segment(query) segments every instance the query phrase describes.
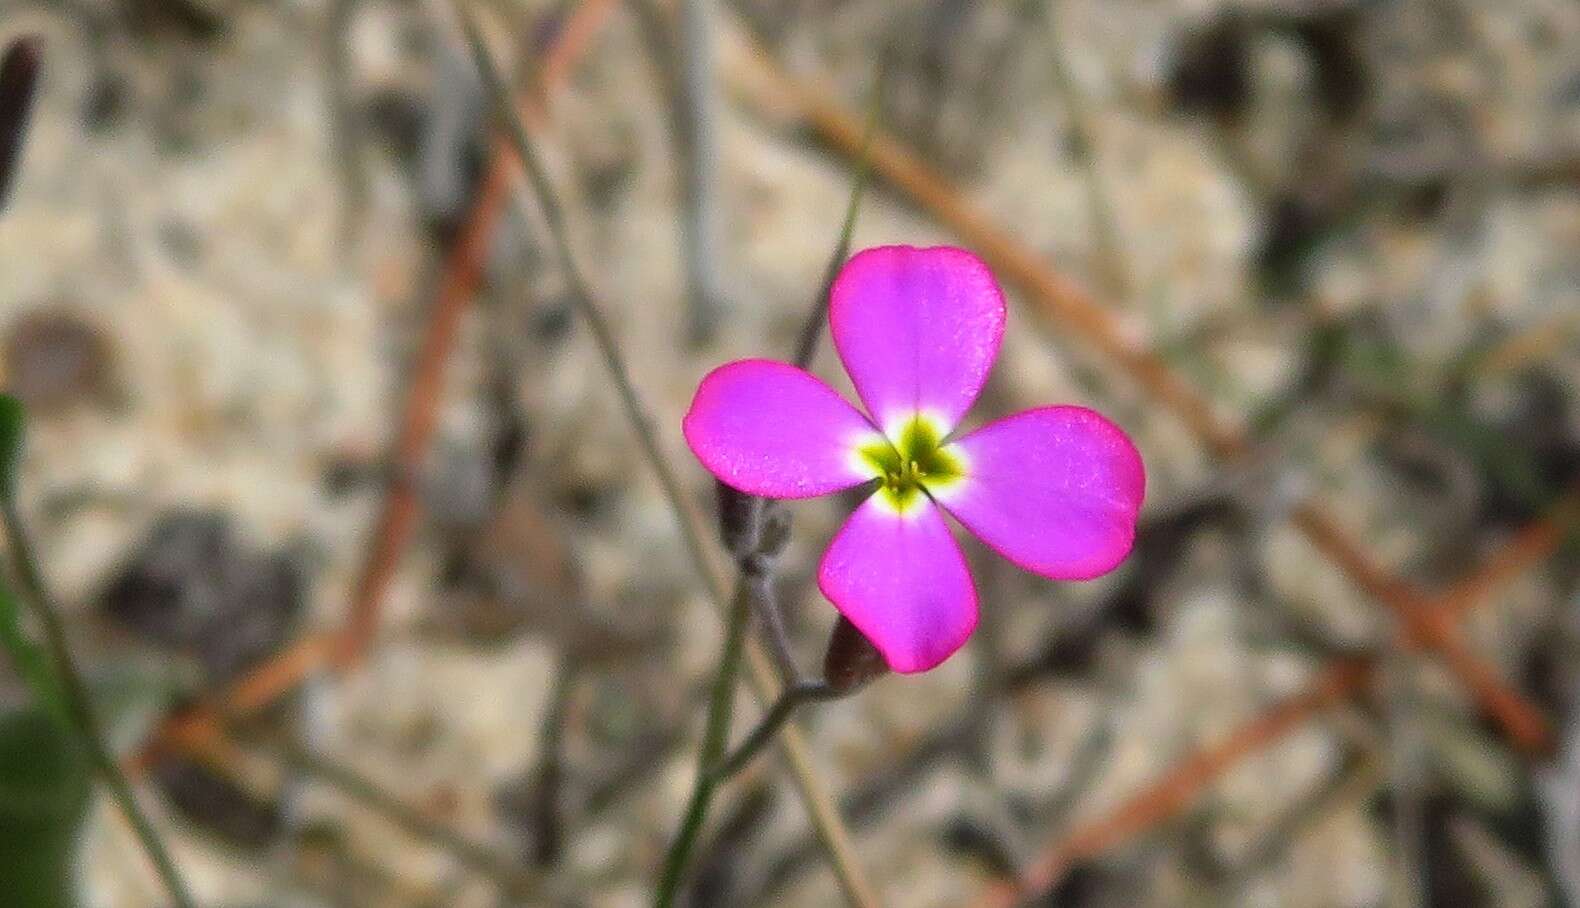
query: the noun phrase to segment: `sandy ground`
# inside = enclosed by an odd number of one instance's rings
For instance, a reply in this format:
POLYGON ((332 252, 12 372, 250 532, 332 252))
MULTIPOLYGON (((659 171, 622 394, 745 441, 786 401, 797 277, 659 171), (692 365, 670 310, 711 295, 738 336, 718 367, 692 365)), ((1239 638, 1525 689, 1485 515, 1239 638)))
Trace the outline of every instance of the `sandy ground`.
MULTIPOLYGON (((1390 648, 1394 625, 1287 523, 1292 502, 1315 493, 1388 568, 1430 587, 1446 582, 1540 508, 1499 501, 1499 452, 1577 451, 1575 309, 1580 290, 1580 8, 1560 0, 1481 5, 1424 3, 1241 4, 1232 37, 1192 58, 1193 42, 1229 15, 1219 3, 938 4, 918 13, 859 2, 742 5, 726 12, 728 51, 746 14, 789 69, 859 108, 885 37, 902 39, 885 119, 997 222, 1085 287, 1207 394, 1226 419, 1258 428, 1258 457, 1227 470, 1118 371, 1014 293, 1005 351, 975 419, 1049 401, 1103 408, 1133 433, 1148 463, 1148 517, 1178 527, 1122 573, 1084 585, 1042 583, 971 551, 987 612, 974 644, 929 675, 890 679, 807 717, 818 766, 846 804, 863 862, 889 905, 961 905, 994 874, 1292 693, 1338 648, 1390 648), (1333 324, 1344 326, 1336 368, 1316 374, 1333 324), (1343 39, 1283 24, 1333 19, 1343 39)), ((332 80, 329 3, 188 2, 196 23, 148 2, 83 1, 0 9, 0 34, 43 32, 49 64, 16 198, 0 224, 0 318, 8 386, 32 389, 36 416, 22 481, 44 559, 95 667, 150 674, 149 689, 193 691, 301 633, 341 620, 382 495, 396 411, 441 261, 435 227, 463 209, 482 103, 451 24, 428 3, 362 2, 350 22, 344 80, 332 80), (172 619, 155 596, 127 604, 126 576, 150 571, 182 588, 232 577, 172 619), (170 556, 170 516, 194 511, 229 519, 188 531, 212 556, 170 556)), ((314 681, 270 722, 450 827, 526 861, 546 833, 528 798, 557 681, 571 670, 548 904, 640 905, 688 793, 705 685, 720 636, 655 481, 641 458, 533 214, 496 231, 487 291, 462 325, 422 486, 426 519, 389 592, 373 653, 354 673, 314 681)), ((1555 807, 1532 792, 1532 765, 1511 751, 1431 658, 1393 654, 1368 705, 1335 710, 1237 765, 1175 820, 1079 869, 1058 903, 1372 905, 1461 879, 1488 904, 1551 904, 1562 879, 1537 830, 1555 807)), ((636 15, 621 6, 551 103, 542 145, 663 446, 701 505, 712 491, 680 441, 679 418, 699 377, 723 359, 788 352, 837 233, 852 174, 847 161, 730 93, 718 116, 726 308, 706 346, 688 348, 675 141, 661 67, 636 15)), ((197 891, 214 905, 490 905, 496 889, 445 849, 421 843, 317 773, 246 747, 235 770, 251 801, 183 779, 145 789, 197 891)), ((721 798, 697 904, 832 905, 838 894, 778 764, 767 760, 721 798)), ((1567 641, 1573 557, 1525 575, 1465 623, 1473 650, 1535 694, 1531 664, 1567 641)), ((847 504, 799 503, 781 583, 798 651, 814 666, 834 617, 809 576, 847 504)), ((95 809, 82 860, 90 905, 158 905, 158 886, 108 804, 95 809)), ((951 242, 951 233, 889 189, 866 197, 855 244, 951 242)), ((550 9, 495 3, 498 46, 524 56, 553 38, 550 9)), ((164 701, 152 693, 122 723, 133 740, 164 701)), ((816 371, 845 381, 827 349, 816 371)))

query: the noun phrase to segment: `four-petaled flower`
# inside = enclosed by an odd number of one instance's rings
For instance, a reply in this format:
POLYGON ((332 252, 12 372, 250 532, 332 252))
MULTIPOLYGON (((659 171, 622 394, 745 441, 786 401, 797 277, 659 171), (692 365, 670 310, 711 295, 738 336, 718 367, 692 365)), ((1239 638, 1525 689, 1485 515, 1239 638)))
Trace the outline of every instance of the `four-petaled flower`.
POLYGON ((899 672, 921 672, 939 664, 964 644, 977 623, 978 598, 961 549, 940 512, 947 512, 984 543, 1024 569, 1055 579, 1090 579, 1114 569, 1131 550, 1145 483, 1141 456, 1123 431, 1092 409, 1056 405, 1016 413, 957 438, 951 434, 982 388, 1001 345, 1005 322, 1004 295, 984 262, 960 248, 891 246, 862 250, 845 265, 831 291, 829 318, 834 344, 870 419, 818 378, 792 365, 757 358, 727 363, 703 378, 683 425, 686 441, 704 466, 724 483, 743 492, 773 498, 806 498, 870 483, 872 491, 833 538, 818 569, 819 588, 899 672))

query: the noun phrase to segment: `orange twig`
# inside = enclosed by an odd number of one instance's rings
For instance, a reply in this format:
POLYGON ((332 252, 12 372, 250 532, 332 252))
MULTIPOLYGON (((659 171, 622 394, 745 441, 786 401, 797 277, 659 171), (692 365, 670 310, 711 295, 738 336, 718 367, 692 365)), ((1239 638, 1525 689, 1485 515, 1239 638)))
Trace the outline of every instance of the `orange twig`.
POLYGON ((513 172, 511 155, 502 148, 496 150, 480 196, 446 260, 443 280, 425 327, 422 344, 404 404, 394 452, 391 481, 377 522, 373 540, 355 588, 347 618, 334 658, 337 666, 350 667, 361 660, 376 630, 383 595, 415 528, 420 508, 416 479, 429 447, 439 405, 445 365, 452 351, 461 320, 482 279, 491 237, 504 203, 513 172))
POLYGON ((143 773, 168 744, 177 744, 188 751, 193 741, 217 741, 220 737, 216 716, 254 712, 276 701, 328 662, 335 637, 329 633, 302 637, 212 698, 166 719, 147 744, 130 760, 127 769, 135 774, 143 773))
POLYGON ((983 908, 1013 905, 1027 895, 1044 892, 1053 887, 1073 863, 1100 854, 1153 828, 1185 809, 1210 785, 1243 758, 1270 745, 1312 717, 1349 699, 1364 687, 1372 672, 1369 661, 1348 659, 1329 666, 1301 694, 1280 703, 1234 731, 1224 741, 1189 756, 1161 778, 1132 795, 1107 814, 1073 830, 1012 883, 995 884, 977 904, 983 908))
POLYGON ((1458 615, 1486 597, 1491 590, 1503 584, 1545 558, 1558 548, 1565 535, 1580 519, 1580 486, 1567 492, 1544 518, 1523 528, 1500 550, 1482 563, 1481 567, 1443 592, 1440 598, 1443 607, 1449 614, 1458 615))
MULTIPOLYGON (((980 902, 984 906, 1007 905, 1024 896, 1051 888, 1074 861, 1118 846, 1171 817, 1242 758, 1268 746, 1331 703, 1332 697, 1357 695, 1366 682, 1364 669, 1351 685, 1345 669, 1358 663, 1341 662, 1331 665, 1304 694, 1253 720, 1216 748, 1190 758, 1111 813, 1056 842, 1016 884, 996 884, 980 902)), ((1450 627, 1455 617, 1481 604, 1556 547, 1564 522, 1575 518, 1580 498, 1579 490, 1566 498, 1551 516, 1526 528, 1503 550, 1431 603, 1416 601, 1413 606, 1423 627, 1450 627)), ((1316 513, 1306 516, 1319 538, 1342 538, 1323 514, 1316 513)), ((1363 561, 1351 566, 1355 573, 1379 584, 1387 578, 1363 561)), ((1335 557, 1347 557, 1341 547, 1335 557)), ((1374 595, 1382 588, 1366 587, 1374 595)))
POLYGON ((539 73, 539 81, 543 88, 543 97, 546 101, 551 90, 567 81, 576 65, 585 55, 595 37, 601 33, 616 6, 615 0, 583 0, 564 24, 555 43, 545 55, 539 73))
POLYGON ((1464 646, 1450 614, 1435 603, 1429 603, 1406 584, 1391 577, 1348 540, 1334 519, 1310 503, 1297 508, 1292 519, 1318 550, 1324 553, 1366 592, 1389 607, 1399 619, 1409 641, 1435 651, 1447 667, 1461 680, 1478 704, 1493 719, 1512 742, 1528 755, 1539 756, 1549 753, 1553 740, 1550 726, 1541 710, 1503 682, 1492 667, 1464 646))
MULTIPOLYGON (((500 138, 494 145, 488 174, 463 228, 449 251, 436 301, 431 310, 404 405, 393 458, 392 480, 379 517, 373 542, 356 585, 343 634, 334 656, 340 667, 354 666, 363 656, 376 630, 383 595, 415 528, 421 505, 415 482, 429 447, 436 419, 445 365, 452 351, 461 319, 481 283, 491 239, 519 167, 508 142, 500 138)), ((557 44, 546 53, 538 81, 540 93, 527 93, 520 104, 524 118, 534 122, 545 115, 540 99, 566 79, 614 8, 611 0, 590 0, 579 5, 559 34, 557 44)))
MULTIPOLYGON (((1244 432, 1216 417, 1211 405, 1163 361, 1127 335, 1118 319, 1043 261, 1036 252, 993 224, 924 161, 892 138, 876 136, 867 147, 863 121, 823 93, 793 81, 771 66, 760 53, 737 50, 729 61, 736 85, 761 106, 789 109, 847 156, 866 153, 874 171, 960 236, 1002 276, 1022 288, 1041 313, 1061 334, 1076 334, 1127 372, 1147 393, 1165 405, 1218 456, 1231 460, 1250 450, 1244 432)), ((1341 532, 1335 522, 1310 502, 1296 511, 1295 520, 1302 531, 1356 583, 1397 614, 1414 640, 1442 654, 1445 663, 1475 695, 1480 705, 1526 753, 1542 753, 1552 735, 1539 710, 1497 678, 1496 673, 1460 643, 1453 628, 1418 609, 1416 596, 1373 561, 1341 532)))
MULTIPOLYGON (((420 506, 413 483, 428 447, 436 417, 445 363, 453 346, 460 319, 480 283, 492 232, 498 222, 519 164, 504 141, 494 147, 489 172, 464 225, 446 259, 443 276, 403 406, 393 459, 393 478, 376 525, 374 539, 352 597, 345 626, 336 634, 304 637, 249 672, 219 696, 165 722, 148 745, 130 760, 129 770, 142 772, 165 745, 218 738, 218 716, 250 712, 272 703, 328 663, 343 669, 355 664, 364 653, 376 629, 382 596, 416 525, 420 506)), ((580 5, 562 30, 559 43, 547 53, 539 81, 544 93, 563 82, 613 8, 611 0, 589 0, 580 5)), ((522 100, 524 114, 540 117, 542 107, 530 92, 522 100)))

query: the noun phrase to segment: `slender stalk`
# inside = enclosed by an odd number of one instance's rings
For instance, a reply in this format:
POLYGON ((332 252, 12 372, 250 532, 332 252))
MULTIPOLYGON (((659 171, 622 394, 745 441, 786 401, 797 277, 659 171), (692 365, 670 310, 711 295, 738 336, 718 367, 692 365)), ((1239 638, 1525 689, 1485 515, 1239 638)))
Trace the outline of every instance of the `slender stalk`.
POLYGON ((712 691, 705 734, 698 759, 697 780, 683 821, 667 853, 654 901, 656 908, 668 908, 674 901, 691 853, 694 848, 714 792, 720 780, 715 771, 723 756, 730 728, 736 684, 743 653, 747 619, 750 609, 749 580, 743 576, 729 610, 724 642, 712 691))
POLYGON ((797 707, 805 703, 836 699, 851 692, 836 688, 821 680, 811 681, 799 681, 785 689, 779 698, 751 733, 712 769, 713 783, 721 782, 743 769, 765 746, 771 743, 783 725, 791 719, 797 707))
MULTIPOLYGON (((794 712, 803 703, 834 699, 854 693, 856 688, 837 687, 824 680, 803 680, 792 656, 780 611, 772 593, 771 577, 764 576, 753 587, 752 601, 780 668, 784 689, 759 724, 718 769, 719 782, 740 770, 793 718, 794 712)), ((832 286, 849 253, 856 221, 871 171, 865 153, 859 159, 838 238, 826 264, 819 287, 798 336, 792 362, 803 369, 811 366, 826 319, 832 286)), ((872 89, 865 142, 870 142, 880 119, 881 101, 889 65, 886 51, 872 89)), ((740 494, 721 485, 720 496, 734 496, 740 500, 732 507, 748 515, 745 519, 761 525, 768 500, 740 494)), ((754 553, 748 553, 739 559, 743 574, 750 572, 749 560, 754 553)), ((727 537, 731 528, 724 526, 727 537)))
MULTIPOLYGON (((523 165, 559 256, 573 304, 586 320, 646 459, 655 473, 676 519, 687 552, 712 599, 723 607, 733 608, 727 581, 706 547, 696 511, 684 496, 676 476, 663 455, 614 338, 573 251, 562 208, 523 123, 512 105, 506 84, 482 40, 476 18, 464 0, 451 0, 488 92, 523 165)), ((779 735, 784 755, 800 795, 847 900, 858 907, 878 904, 856 858, 850 837, 797 729, 791 724, 779 735)), ((760 648, 748 642, 744 656, 754 688, 765 701, 777 693, 773 669, 760 648)))
MULTIPOLYGON (((705 746, 688 811, 667 859, 655 904, 666 907, 672 901, 715 788, 745 766, 785 728, 801 703, 837 698, 852 693, 853 689, 837 688, 824 681, 803 681, 795 664, 772 588, 772 559, 782 547, 788 524, 779 527, 779 538, 775 540, 768 500, 745 495, 721 485, 721 530, 728 546, 735 552, 740 573, 731 621, 742 620, 746 611, 756 612, 770 641, 780 671, 783 688, 765 716, 734 752, 724 755, 729 729, 727 720, 723 726, 716 756, 710 757, 705 746)), ((810 364, 826 318, 830 289, 848 253, 869 170, 863 158, 856 175, 839 236, 795 348, 795 363, 804 368, 810 364)), ((874 133, 887 64, 881 66, 874 88, 868 135, 874 133)), ((847 886, 853 901, 868 900, 866 896, 847 886)), ((720 676, 734 668, 721 662, 720 676)), ((709 735, 719 730, 710 723, 709 735)), ((719 703, 716 687, 714 707, 719 703)))
POLYGON ((799 669, 796 664, 788 633, 778 601, 772 590, 772 578, 763 578, 751 600, 762 630, 762 635, 768 640, 769 650, 778 666, 782 686, 781 696, 801 681, 799 669))
POLYGON ((31 606, 40 624, 65 696, 65 704, 73 724, 84 742, 94 769, 102 778, 178 908, 194 908, 194 902, 167 849, 155 828, 137 803, 130 786, 106 743, 85 682, 69 650, 64 623, 54 602, 47 591, 19 514, 15 497, 0 494, 0 509, 13 568, 22 589, 23 597, 31 606))
POLYGON ((1389 743, 1387 766, 1392 814, 1393 859, 1390 866, 1388 904, 1396 908, 1417 908, 1425 904, 1424 857, 1426 830, 1423 776, 1425 771, 1426 748, 1415 692, 1411 688, 1410 677, 1417 669, 1408 653, 1393 651, 1383 658, 1380 675, 1384 717, 1389 743))
POLYGON ((564 772, 564 733, 572 698, 582 670, 573 657, 562 663, 557 672, 551 693, 548 710, 542 722, 539 733, 539 756, 536 768, 530 778, 528 810, 535 828, 533 839, 532 855, 537 867, 547 867, 557 860, 564 848, 559 803, 564 772))
POLYGON ((330 134, 335 162, 344 191, 342 200, 340 234, 342 242, 349 246, 356 238, 358 228, 367 210, 368 184, 367 174, 358 158, 359 135, 357 109, 351 86, 351 55, 350 34, 359 0, 331 0, 326 20, 327 44, 326 72, 330 134))
POLYGON ((678 10, 679 82, 676 95, 679 111, 677 137, 682 160, 684 248, 690 290, 689 330, 692 342, 701 342, 711 337, 722 311, 726 292, 725 274, 720 262, 725 230, 719 187, 718 88, 714 70, 716 0, 680 0, 678 10))

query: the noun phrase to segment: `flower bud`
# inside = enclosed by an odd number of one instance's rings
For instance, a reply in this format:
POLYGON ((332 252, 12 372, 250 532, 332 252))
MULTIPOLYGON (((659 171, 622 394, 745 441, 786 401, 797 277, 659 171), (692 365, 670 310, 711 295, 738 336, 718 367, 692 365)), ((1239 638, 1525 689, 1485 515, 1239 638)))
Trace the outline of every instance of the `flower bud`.
POLYGON ((886 660, 867 638, 846 617, 840 616, 833 629, 824 660, 824 676, 829 686, 840 692, 851 691, 889 672, 886 660))
POLYGON ((742 492, 721 482, 716 484, 721 539, 727 550, 740 562, 757 555, 772 558, 780 553, 788 542, 790 525, 789 515, 775 502, 742 492))
POLYGON ((35 36, 25 36, 17 39, 11 43, 0 60, 0 208, 4 207, 19 158, 25 131, 34 99, 42 57, 42 39, 35 36))
POLYGON ((716 496, 721 539, 726 549, 738 559, 756 551, 760 534, 764 507, 763 499, 747 494, 718 481, 716 485, 716 496))

